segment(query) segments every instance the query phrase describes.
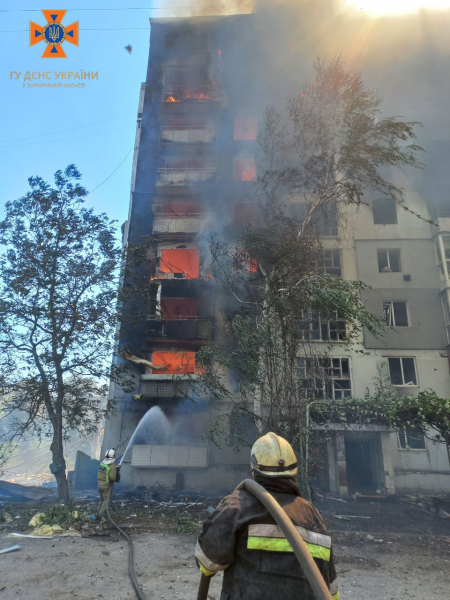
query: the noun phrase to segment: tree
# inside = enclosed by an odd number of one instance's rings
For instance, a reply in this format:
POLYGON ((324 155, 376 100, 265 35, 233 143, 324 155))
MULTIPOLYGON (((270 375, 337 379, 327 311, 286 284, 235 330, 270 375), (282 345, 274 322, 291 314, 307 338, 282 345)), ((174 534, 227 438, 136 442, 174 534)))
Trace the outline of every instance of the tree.
POLYGON ((39 177, 29 177, 30 190, 22 198, 6 203, 6 217, 0 224, 0 243, 6 248, 0 258, 0 390, 2 396, 0 418, 12 416, 7 433, 7 446, 27 434, 51 437, 52 467, 57 483, 59 498, 69 500, 63 442, 73 429, 87 435, 93 431, 104 414, 112 408, 110 402, 105 409, 100 406, 100 398, 107 394, 109 379, 126 382, 126 374, 118 369, 110 369, 110 360, 114 350, 114 331, 116 324, 117 288, 121 262, 121 250, 117 243, 115 224, 104 214, 96 214, 82 204, 87 192, 79 183, 81 176, 74 164, 54 174, 54 187, 39 177))
MULTIPOLYGON (((309 436, 307 418, 310 404, 323 399, 342 399, 350 392, 344 387, 336 388, 329 376, 335 367, 327 351, 337 341, 353 344, 363 326, 380 335, 383 322, 365 309, 360 300, 360 291, 368 286, 361 281, 344 281, 337 272, 327 268, 320 236, 328 228, 345 227, 348 207, 362 205, 366 192, 375 192, 393 200, 406 210, 402 190, 382 176, 384 167, 418 167, 419 146, 405 143, 415 139, 415 122, 403 122, 395 118, 379 119, 380 101, 377 93, 366 88, 360 74, 349 71, 339 58, 328 62, 319 60, 314 64, 315 76, 300 94, 289 99, 284 113, 271 106, 265 112, 264 124, 258 140, 260 149, 258 176, 254 188, 259 220, 232 243, 215 235, 210 242, 214 274, 230 295, 229 307, 225 313, 226 338, 221 344, 203 347, 198 356, 204 367, 201 382, 191 382, 197 392, 214 398, 219 412, 209 434, 214 440, 227 433, 229 418, 246 415, 255 421, 260 434, 270 429, 288 437, 304 459, 309 436), (294 199, 299 213, 292 217, 287 210, 294 199), (319 338, 328 343, 321 351, 314 342, 319 338)), ((302 479, 307 479, 307 465, 302 479)))

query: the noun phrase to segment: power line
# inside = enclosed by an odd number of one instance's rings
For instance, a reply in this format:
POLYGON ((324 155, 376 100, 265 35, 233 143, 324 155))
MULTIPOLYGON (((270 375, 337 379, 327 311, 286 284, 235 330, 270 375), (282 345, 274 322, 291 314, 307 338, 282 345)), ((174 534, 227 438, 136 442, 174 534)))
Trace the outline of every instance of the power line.
POLYGON ((116 171, 120 168, 134 148, 134 143, 133 145, 128 152, 125 157, 122 161, 113 171, 109 176, 92 190, 84 197, 86 198, 89 196, 100 187, 113 176, 116 171))
POLYGON ((4 146, 0 147, 0 150, 18 147, 22 147, 31 145, 42 144, 54 144, 66 141, 70 141, 78 139, 82 139, 88 137, 103 135, 115 131, 120 130, 127 129, 135 125, 129 125, 122 127, 108 130, 108 131, 94 133, 83 136, 79 136, 75 137, 56 140, 47 140, 35 142, 31 142, 27 144, 20 144, 9 146, 4 146))
POLYGON ((134 113, 134 111, 125 114, 99 121, 76 127, 49 133, 39 134, 32 136, 24 137, 11 140, 0 140, 0 144, 7 143, 12 143, 25 140, 32 139, 39 137, 54 135, 87 127, 117 119, 127 116, 134 113))

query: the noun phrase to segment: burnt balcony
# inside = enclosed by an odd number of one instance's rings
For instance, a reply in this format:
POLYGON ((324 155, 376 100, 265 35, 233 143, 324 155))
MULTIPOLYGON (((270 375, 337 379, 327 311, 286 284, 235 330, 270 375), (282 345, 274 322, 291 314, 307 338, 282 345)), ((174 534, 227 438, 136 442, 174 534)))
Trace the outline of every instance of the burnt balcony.
POLYGON ((195 233, 212 229, 214 227, 215 219, 215 214, 194 214, 177 215, 156 215, 153 222, 153 233, 157 233, 161 234, 165 233, 169 234, 174 233, 195 233))
POLYGON ((192 184, 216 184, 216 167, 210 167, 194 168, 188 167, 184 168, 172 167, 162 167, 157 169, 157 179, 156 183, 158 187, 165 186, 188 186, 192 184))
POLYGON ((139 392, 140 396, 144 398, 160 399, 185 397, 186 387, 182 382, 172 380, 140 380, 139 392))
POLYGON ((217 85, 211 84, 174 85, 169 84, 164 85, 162 102, 167 103, 192 102, 218 102, 220 99, 220 89, 217 85))
POLYGON ((212 127, 204 127, 193 125, 185 125, 177 126, 163 125, 161 128, 160 140, 165 142, 186 143, 210 143, 216 140, 217 134, 216 128, 212 127))
POLYGON ((205 317, 194 317, 166 320, 159 319, 151 315, 146 322, 146 337, 152 340, 172 341, 185 340, 195 341, 196 340, 212 340, 214 329, 214 322, 213 318, 205 317))

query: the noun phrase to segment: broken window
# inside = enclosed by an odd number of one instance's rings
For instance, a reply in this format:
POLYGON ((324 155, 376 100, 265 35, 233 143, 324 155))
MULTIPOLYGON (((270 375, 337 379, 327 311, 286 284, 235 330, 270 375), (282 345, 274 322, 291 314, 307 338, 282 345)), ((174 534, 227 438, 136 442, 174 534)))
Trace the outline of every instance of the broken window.
POLYGON ((316 261, 316 267, 318 273, 326 273, 337 276, 342 276, 341 259, 340 250, 333 250, 322 250, 322 252, 316 261))
POLYGON ((382 199, 377 199, 373 201, 372 205, 374 224, 397 224, 397 216, 396 203, 393 199, 389 198, 382 199))
POLYGON ((387 325, 393 327, 408 327, 409 325, 408 317, 407 306, 406 302, 392 301, 383 302, 383 311, 385 320, 387 325))
POLYGON ((329 357, 316 359, 304 358, 299 358, 297 364, 299 377, 302 391, 306 394, 308 398, 320 400, 348 398, 352 396, 352 389, 350 373, 350 359, 346 358, 334 358, 329 357))
POLYGON ((237 117, 234 122, 234 141, 243 140, 256 140, 257 132, 257 119, 252 117, 237 117))
POLYGON ((197 250, 184 248, 182 249, 163 249, 161 252, 161 258, 160 271, 163 273, 170 273, 182 275, 187 279, 197 279, 199 276, 199 251, 197 250))
POLYGON ((153 352, 152 358, 152 362, 155 367, 162 367, 160 368, 154 368, 152 371, 153 374, 195 374, 195 352, 180 352, 176 353, 172 352, 153 352))
POLYGON ((256 180, 256 165, 254 159, 235 159, 233 165, 233 175, 234 181, 243 181, 248 182, 256 180))
MULTIPOLYGON (((311 226, 316 232, 318 234, 325 237, 336 237, 338 234, 338 222, 337 211, 335 203, 330 203, 320 208, 316 213, 312 221, 311 226)), ((309 206, 303 202, 293 202, 289 204, 289 210, 290 218, 297 222, 300 226, 303 223, 307 216, 309 211, 309 206)))
POLYGON ((253 226, 256 224, 257 210, 257 205, 253 202, 235 202, 232 207, 232 223, 234 227, 240 227, 253 226))
POLYGON ((417 379, 415 361, 414 357, 390 357, 388 360, 391 384, 394 386, 417 386, 417 379))
POLYGON ((398 431, 397 435, 398 439, 398 448, 405 450, 426 450, 426 445, 424 435, 420 432, 409 427, 405 427, 398 431))
POLYGON ((302 339, 309 341, 345 341, 347 338, 347 330, 345 321, 336 312, 332 319, 315 310, 304 311, 302 320, 300 324, 302 339))
POLYGON ((400 250, 396 249, 378 249, 377 252, 378 260, 379 272, 384 273, 401 272, 400 250))

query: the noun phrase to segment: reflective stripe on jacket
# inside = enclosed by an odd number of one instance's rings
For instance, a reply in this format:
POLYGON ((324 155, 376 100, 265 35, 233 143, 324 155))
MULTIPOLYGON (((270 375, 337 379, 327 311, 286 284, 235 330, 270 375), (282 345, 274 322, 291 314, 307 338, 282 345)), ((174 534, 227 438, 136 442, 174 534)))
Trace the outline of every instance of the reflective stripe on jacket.
POLYGON ((114 464, 107 465, 101 461, 99 468, 98 475, 98 484, 108 484, 113 483, 119 480, 117 468, 114 464))
MULTIPOLYGON (((210 576, 223 569, 224 575, 221 600, 273 600, 278 597, 284 600, 314 600, 314 595, 288 541, 269 513, 255 497, 245 490, 238 488, 220 504, 216 510, 205 522, 196 547, 196 558, 203 573, 210 576)), ((319 513, 312 505, 301 497, 294 480, 285 478, 271 479, 261 477, 256 480, 271 493, 287 514, 304 540, 335 600, 339 600, 339 596, 330 537, 319 513)))

